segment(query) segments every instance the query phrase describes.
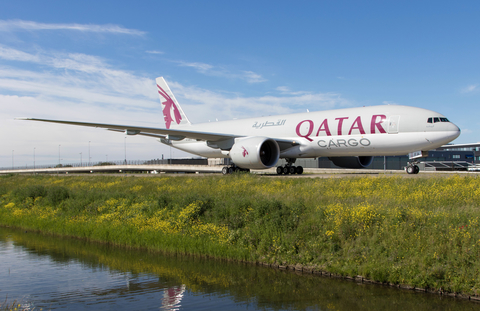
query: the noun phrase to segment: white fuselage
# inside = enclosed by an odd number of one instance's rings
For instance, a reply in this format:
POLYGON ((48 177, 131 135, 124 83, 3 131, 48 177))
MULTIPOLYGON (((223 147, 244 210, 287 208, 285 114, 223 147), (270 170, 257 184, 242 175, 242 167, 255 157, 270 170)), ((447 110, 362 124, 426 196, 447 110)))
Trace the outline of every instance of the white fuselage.
MULTIPOLYGON (((281 157, 287 160, 285 167, 277 167, 277 174, 297 173, 301 174, 304 168, 292 166, 296 158, 330 157, 336 166, 353 168, 368 166, 375 156, 412 154, 412 158, 424 155, 424 151, 432 150, 450 142, 459 136, 460 132, 459 128, 442 115, 434 111, 407 106, 389 105, 342 109, 262 117, 192 125, 165 81, 162 77, 157 77, 156 82, 166 128, 158 128, 113 124, 31 118, 19 119, 100 128, 132 135, 141 135, 158 138, 161 142, 190 153, 210 158, 231 158, 236 168, 251 169, 265 169, 275 166, 281 157)), ((407 173, 418 173, 418 166, 408 165, 407 173)), ((233 171, 233 167, 224 167, 222 173, 233 171)))
MULTIPOLYGON (((237 137, 250 137, 259 136, 285 140, 295 141, 298 145, 281 151, 280 158, 310 158, 319 157, 403 155, 416 151, 425 151, 437 148, 451 141, 459 136, 460 132, 459 128, 439 113, 421 108, 393 105, 386 105, 293 114, 262 117, 247 119, 205 123, 183 127, 180 129, 205 132, 230 134, 237 137)), ((179 141, 171 141, 173 147, 205 157, 228 157, 221 149, 209 147, 206 141, 198 141, 190 139, 186 139, 179 141)))

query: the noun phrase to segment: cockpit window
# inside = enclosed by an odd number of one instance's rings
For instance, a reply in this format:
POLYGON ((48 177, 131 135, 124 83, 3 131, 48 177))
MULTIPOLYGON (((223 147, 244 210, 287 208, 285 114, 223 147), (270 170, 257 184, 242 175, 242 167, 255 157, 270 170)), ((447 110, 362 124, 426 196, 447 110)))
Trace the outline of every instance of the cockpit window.
POLYGON ((443 117, 430 117, 427 119, 427 123, 431 123, 444 122, 450 122, 447 118, 443 117))

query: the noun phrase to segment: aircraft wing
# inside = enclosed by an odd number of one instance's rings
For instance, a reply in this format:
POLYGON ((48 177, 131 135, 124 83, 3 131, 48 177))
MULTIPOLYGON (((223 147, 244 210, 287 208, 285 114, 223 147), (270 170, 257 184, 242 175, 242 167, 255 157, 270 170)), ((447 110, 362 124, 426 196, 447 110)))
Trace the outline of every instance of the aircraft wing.
MULTIPOLYGON (((156 134, 149 133, 143 132, 141 132, 135 135, 137 135, 146 136, 156 138, 162 139, 166 139, 166 135, 156 134)), ((110 131, 122 133, 125 133, 125 130, 115 129, 109 128, 108 130, 110 131)))
POLYGON ((22 120, 37 121, 72 125, 101 128, 118 132, 124 132, 128 135, 140 135, 149 136, 174 140, 180 140, 184 138, 188 138, 202 140, 215 141, 224 140, 229 138, 240 137, 234 135, 193 131, 155 128, 144 127, 136 126, 95 123, 70 121, 56 120, 30 118, 15 118, 18 120, 22 120))
MULTIPOLYGON (((111 131, 122 132, 128 135, 140 135, 158 138, 163 138, 173 140, 180 140, 187 138, 207 141, 212 142, 225 141, 225 140, 244 136, 242 135, 238 135, 215 133, 204 132, 184 130, 167 129, 143 127, 135 126, 95 123, 71 121, 28 118, 16 118, 16 120, 23 120, 47 122, 80 126, 99 128, 103 128, 111 131)), ((279 145, 281 151, 300 144, 298 142, 286 139, 280 139, 274 138, 279 145)))

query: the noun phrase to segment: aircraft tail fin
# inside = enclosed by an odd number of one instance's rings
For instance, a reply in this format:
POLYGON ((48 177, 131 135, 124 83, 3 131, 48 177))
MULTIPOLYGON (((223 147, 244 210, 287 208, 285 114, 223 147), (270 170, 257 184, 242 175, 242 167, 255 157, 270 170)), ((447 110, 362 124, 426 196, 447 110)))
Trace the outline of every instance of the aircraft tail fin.
POLYGON ((182 127, 186 125, 192 125, 183 111, 163 77, 156 78, 157 90, 159 94, 163 112, 165 124, 167 129, 174 128, 172 129, 182 127))

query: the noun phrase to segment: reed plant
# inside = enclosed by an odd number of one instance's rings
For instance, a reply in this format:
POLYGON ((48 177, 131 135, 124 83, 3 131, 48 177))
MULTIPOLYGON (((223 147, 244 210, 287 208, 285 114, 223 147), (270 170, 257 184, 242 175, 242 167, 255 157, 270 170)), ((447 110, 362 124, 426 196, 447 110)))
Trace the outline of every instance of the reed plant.
POLYGON ((179 253, 184 253, 235 260, 305 266, 346 276, 360 276, 377 281, 475 295, 480 294, 480 229, 479 225, 480 179, 470 176, 434 177, 430 178, 374 177, 325 178, 274 178, 243 174, 235 174, 227 176, 167 176, 146 178, 106 176, 9 176, 0 178, 0 224, 36 230, 57 235, 78 237, 107 243, 179 253))
POLYGON ((0 311, 12 311, 23 310, 22 307, 23 306, 16 301, 18 300, 14 300, 13 302, 8 302, 8 297, 7 297, 4 302, 0 303, 0 311))

